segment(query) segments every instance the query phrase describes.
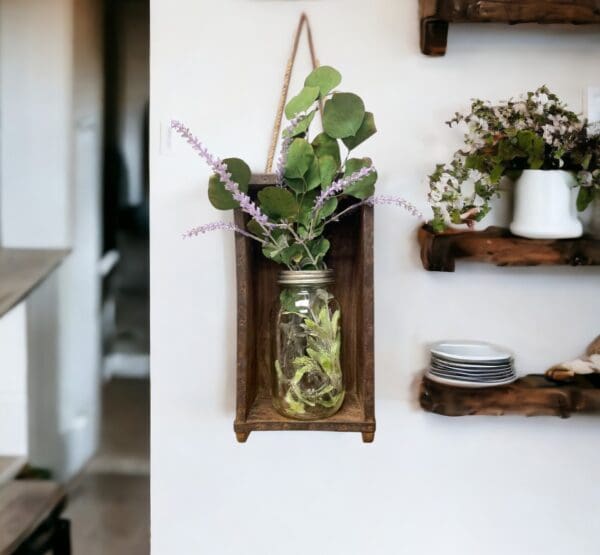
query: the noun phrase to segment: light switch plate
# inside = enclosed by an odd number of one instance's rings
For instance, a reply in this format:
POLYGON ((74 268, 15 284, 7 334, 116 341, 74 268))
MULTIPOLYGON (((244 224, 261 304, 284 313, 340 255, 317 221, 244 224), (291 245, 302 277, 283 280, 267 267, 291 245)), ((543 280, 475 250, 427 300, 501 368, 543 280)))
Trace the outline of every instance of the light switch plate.
POLYGON ((171 120, 166 118, 160 122, 160 136, 159 149, 160 155, 165 156, 169 156, 173 154, 174 148, 174 141, 173 130, 170 124, 171 120))

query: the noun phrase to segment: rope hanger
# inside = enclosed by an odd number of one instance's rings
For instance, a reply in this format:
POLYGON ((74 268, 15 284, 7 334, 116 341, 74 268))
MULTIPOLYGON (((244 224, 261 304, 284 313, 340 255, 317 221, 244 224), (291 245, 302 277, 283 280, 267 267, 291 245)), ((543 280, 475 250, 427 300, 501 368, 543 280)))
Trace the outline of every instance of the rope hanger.
MULTIPOLYGON (((283 85, 277 110, 273 128, 271 142, 268 154, 267 162, 265 168, 265 173, 271 173, 279 134, 281 129, 282 121, 290 83, 299 44, 303 29, 306 28, 311 61, 313 70, 320 66, 315 51, 310 23, 306 14, 302 13, 300 17, 294 37, 292 51, 285 70, 283 85)), ((319 110, 322 115, 321 103, 319 103, 319 110)))

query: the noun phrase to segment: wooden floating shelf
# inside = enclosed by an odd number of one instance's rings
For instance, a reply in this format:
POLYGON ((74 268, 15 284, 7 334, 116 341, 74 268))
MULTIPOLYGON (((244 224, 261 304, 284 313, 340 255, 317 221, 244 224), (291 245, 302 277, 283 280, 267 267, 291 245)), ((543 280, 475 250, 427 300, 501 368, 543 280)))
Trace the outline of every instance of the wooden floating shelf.
POLYGON ((420 0, 420 20, 421 50, 424 54, 432 56, 443 56, 446 52, 449 23, 498 23, 517 24, 521 23, 560 24, 600 24, 600 0, 420 0))
POLYGON ((501 266, 572 265, 570 266, 593 265, 600 265, 600 240, 586 236, 575 239, 551 240, 535 240, 514 236, 506 228, 490 227, 483 231, 449 231, 439 234, 434 233, 432 229, 426 225, 419 230, 418 237, 421 249, 421 259, 425 269, 431 271, 453 272, 455 268, 455 260, 460 259, 491 263, 501 266))
POLYGON ((65 257, 69 254, 70 250, 32 249, 16 249, 0 248, 0 317, 6 313, 19 303, 61 264, 65 257))
POLYGON ((558 383, 548 380, 545 376, 532 374, 524 377, 509 385, 477 389, 463 388, 443 385, 424 377, 420 389, 420 406, 427 411, 446 416, 489 415, 518 414, 528 416, 536 416, 545 415, 566 418, 575 413, 585 413, 600 414, 600 375, 578 376, 570 383, 558 383))
MULTIPOLYGON (((340 303, 342 312, 342 344, 341 361, 346 383, 346 398, 340 411, 327 419, 312 421, 303 421, 286 418, 275 411, 270 400, 270 388, 272 361, 272 308, 278 294, 277 276, 282 267, 265 258, 256 242, 239 234, 235 238, 238 301, 237 306, 237 383, 235 431, 238 441, 245 442, 252 431, 285 430, 306 430, 352 432, 361 432, 364 443, 373 441, 375 430, 374 399, 373 238, 373 207, 363 206, 328 228, 327 236, 331 243, 331 249, 328 255, 328 265, 335 270, 335 283, 332 287, 332 292, 340 303)), ((276 184, 276 176, 269 175, 254 175, 248 192, 253 199, 262 186, 276 184)), ((235 210, 235 224, 245 229, 248 217, 239 210, 235 210)))

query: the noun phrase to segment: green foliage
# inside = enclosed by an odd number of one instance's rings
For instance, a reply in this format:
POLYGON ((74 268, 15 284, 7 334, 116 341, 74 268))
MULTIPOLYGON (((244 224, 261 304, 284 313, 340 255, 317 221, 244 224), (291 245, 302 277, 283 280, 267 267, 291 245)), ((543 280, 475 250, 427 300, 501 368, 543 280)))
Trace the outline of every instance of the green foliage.
MULTIPOLYGON (((365 199, 373 195, 375 188, 375 183, 377 179, 377 172, 373 172, 350 186, 346 189, 345 193, 356 198, 365 199)), ((368 167, 372 166, 372 160, 369 158, 361 158, 363 159, 351 158, 346 163, 346 168, 344 174, 345 177, 349 176, 364 167, 368 167)))
POLYGON ((293 129, 287 132, 284 132, 285 136, 290 137, 295 137, 306 133, 316 114, 316 110, 313 110, 301 118, 293 129))
POLYGON ((310 87, 318 87, 320 91, 320 97, 322 98, 340 84, 341 80, 341 74, 333 68, 328 66, 320 66, 313 71, 306 79, 304 85, 310 87))
POLYGON ((373 114, 370 112, 365 112, 363 120, 358 130, 354 136, 347 137, 342 140, 348 149, 352 150, 376 133, 377 129, 375 123, 373 114))
POLYGON ((600 188, 600 137, 588 132, 587 123, 565 105, 558 97, 543 86, 518 98, 494 104, 478 99, 473 100, 470 113, 458 114, 447 123, 451 125, 466 124, 465 145, 456 152, 449 163, 436 165, 436 169, 429 177, 430 186, 429 199, 434 215, 432 225, 437 232, 443 230, 448 221, 457 224, 471 224, 484 218, 491 209, 490 201, 501 193, 501 186, 504 176, 515 181, 525 169, 542 170, 561 169, 575 174, 580 186, 578 209, 584 209, 600 188))
POLYGON ((263 229, 259 223, 256 220, 252 219, 247 223, 246 227, 249 232, 262 239, 263 239, 265 234, 263 229))
POLYGON ((577 199, 577 208, 579 211, 583 211, 590 205, 594 198, 597 191, 591 187, 580 187, 578 192, 577 199))
POLYGON ((325 132, 332 138, 341 138, 352 137, 356 135, 362 124, 365 114, 365 108, 362 99, 353 93, 334 93, 332 97, 325 102, 323 113, 323 127, 325 132))
MULTIPOLYGON (((325 260, 330 248, 329 241, 323 236, 326 226, 335 221, 341 194, 363 200, 372 195, 377 175, 373 173, 343 190, 335 189, 317 209, 316 201, 336 180, 354 173, 357 169, 371 164, 370 159, 349 158, 348 153, 376 132, 373 114, 365 111, 364 103, 356 94, 334 91, 341 81, 341 76, 337 70, 328 66, 321 66, 313 71, 305 80, 304 88, 288 102, 285 108, 285 116, 296 121, 284 130, 281 163, 278 169, 279 180, 276 187, 270 186, 260 189, 257 195, 243 198, 241 209, 252 217, 245 226, 249 236, 260 242, 263 254, 268 258, 293 270, 327 268, 325 260), (318 110, 316 103, 319 99, 324 101, 323 120, 324 131, 309 138, 311 125, 318 110)), ((209 181, 208 192, 211 203, 217 208, 225 210, 241 207, 217 176, 212 176, 209 181)), ((242 160, 231 158, 226 161, 233 182, 237 183, 242 194, 248 194, 251 171, 242 160)))
MULTIPOLYGON (((275 362, 275 369, 278 386, 286 392, 283 399, 288 413, 292 415, 303 415, 311 408, 319 406, 329 408, 340 407, 344 396, 344 390, 340 359, 341 350, 340 311, 330 304, 331 297, 326 290, 320 289, 311 295, 307 311, 306 299, 299 299, 293 289, 284 289, 279 296, 284 313, 291 315, 287 326, 290 337, 296 336, 300 333, 305 336, 306 346, 303 353, 293 357, 289 368, 282 368, 282 362, 286 365, 286 358, 275 362), (300 330, 296 329, 299 324, 300 330)), ((293 339, 290 343, 294 345, 293 339)))
POLYGON ((324 187, 330 186, 334 179, 337 173, 338 169, 338 164, 332 156, 328 155, 323 156, 318 158, 319 170, 319 176, 320 184, 324 187))
POLYGON ((291 99, 287 104, 285 108, 285 114, 288 119, 292 119, 296 115, 309 109, 319 96, 320 91, 319 87, 309 86, 305 86, 300 93, 291 99))
MULTIPOLYGON (((209 179, 208 196, 211 203, 215 208, 222 210, 228 210, 238 208, 239 206, 238 202, 233 199, 232 193, 227 190, 216 174, 209 179)), ((233 181, 237 182, 242 192, 247 192, 249 183, 251 178, 251 170, 245 162, 237 158, 228 158, 223 160, 232 176, 233 181)))
POLYGON ((270 218, 277 219, 284 219, 289 220, 295 217, 298 212, 298 204, 293 194, 285 189, 271 186, 263 189, 258 193, 261 208, 270 218))
POLYGON ((315 155, 312 146, 305 139, 297 138, 292 143, 289 148, 285 167, 285 178, 303 178, 313 163, 315 155))
POLYGON ((277 237, 272 241, 263 245, 262 251, 264 256, 278 263, 283 263, 282 254, 285 249, 289 246, 288 239, 287 235, 282 234, 278 237, 277 237))
POLYGON ((315 137, 312 143, 315 154, 320 158, 327 156, 332 156, 339 168, 341 161, 340 150, 338 141, 325 133, 321 133, 315 137))

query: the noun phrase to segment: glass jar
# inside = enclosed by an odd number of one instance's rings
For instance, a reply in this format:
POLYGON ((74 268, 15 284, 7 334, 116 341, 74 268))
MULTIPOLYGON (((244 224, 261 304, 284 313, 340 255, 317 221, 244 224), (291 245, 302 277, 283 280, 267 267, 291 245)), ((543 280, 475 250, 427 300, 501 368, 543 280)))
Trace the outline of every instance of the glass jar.
POLYGON ((341 346, 341 313, 339 304, 328 289, 333 282, 333 272, 329 270, 317 271, 281 271, 278 282, 281 287, 278 304, 276 309, 274 366, 272 370, 272 398, 275 409, 284 416, 302 420, 321 419, 335 414, 341 407, 345 394, 343 374, 340 362, 341 346))

